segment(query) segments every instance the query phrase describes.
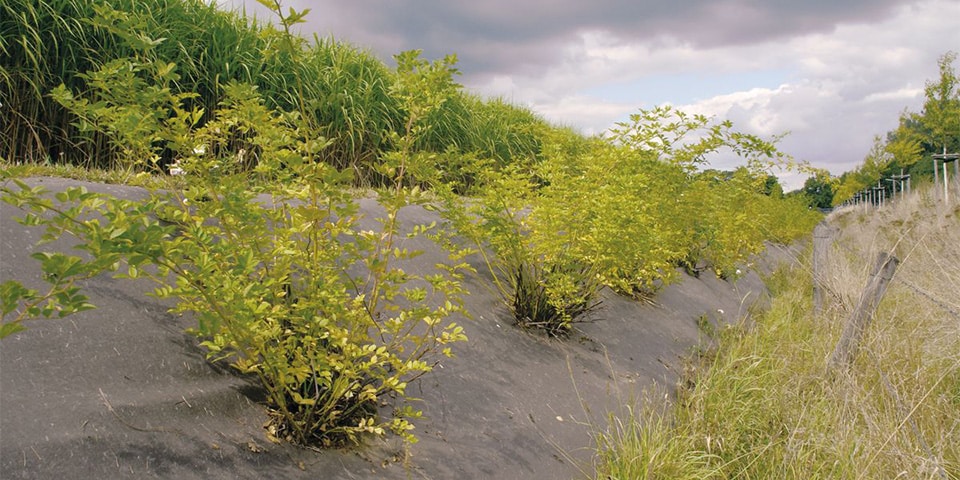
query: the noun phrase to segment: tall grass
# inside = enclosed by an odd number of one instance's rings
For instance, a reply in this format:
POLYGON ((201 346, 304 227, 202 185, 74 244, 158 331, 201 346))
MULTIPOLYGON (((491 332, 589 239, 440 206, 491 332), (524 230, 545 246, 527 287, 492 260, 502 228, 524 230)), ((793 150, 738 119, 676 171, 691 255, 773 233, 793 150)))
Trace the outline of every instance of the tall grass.
POLYGON ((750 328, 740 325, 721 331, 717 350, 704 357, 665 416, 643 410, 612 421, 609 430, 598 436, 598 478, 825 478, 858 479, 887 478, 960 478, 960 306, 956 291, 960 266, 960 206, 955 202, 946 206, 927 190, 882 210, 845 209, 828 220, 843 229, 831 253, 829 290, 833 303, 823 314, 815 315, 810 309, 810 273, 806 262, 778 272, 769 279, 774 295, 770 310, 752 319, 750 328), (861 345, 861 353, 850 372, 827 371, 826 361, 863 287, 877 252, 892 251, 903 261, 861 345))
MULTIPOLYGON (((390 136, 402 133, 404 114, 392 91, 395 74, 373 54, 332 38, 296 39, 297 53, 275 47, 285 41, 284 33, 266 23, 258 23, 241 12, 222 11, 212 2, 197 0, 10 0, 0 5, 0 158, 18 162, 51 162, 108 168, 117 154, 101 134, 78 135, 76 118, 51 99, 48 93, 61 83, 80 97, 88 89, 81 75, 113 60, 137 55, 139 42, 155 41, 149 52, 156 60, 176 64, 178 93, 197 93, 192 102, 206 111, 205 122, 224 98, 223 86, 233 81, 257 85, 269 108, 306 113, 308 123, 334 143, 324 153, 324 160, 339 168, 356 171, 358 183, 369 183, 381 152, 391 149, 390 136), (105 10, 119 13, 104 16, 105 10)), ((421 151, 471 153, 505 164, 535 157, 539 151, 538 128, 547 128, 546 123, 527 110, 498 100, 487 101, 458 90, 430 120, 435 129, 417 145, 421 151)))
POLYGON ((92 7, 89 3, 66 1, 33 2, 25 0, 11 0, 0 5, 0 104, 0 156, 9 159, 37 160, 49 155, 57 160, 64 150, 71 152, 78 147, 70 138, 74 136, 69 114, 45 97, 53 87, 62 82, 70 86, 77 86, 74 74, 96 67, 91 61, 89 52, 106 47, 104 38, 81 20, 92 15, 92 7), (60 138, 59 142, 51 142, 52 138, 60 138))
POLYGON ((136 54, 129 41, 118 33, 125 29, 135 30, 150 39, 164 39, 155 49, 155 55, 176 65, 181 78, 178 88, 200 94, 198 100, 210 111, 220 102, 219 85, 231 79, 250 82, 257 79, 261 73, 257 29, 247 27, 245 20, 228 14, 200 1, 158 0, 139 1, 123 0, 109 2, 110 7, 125 14, 125 18, 106 20, 98 17, 95 7, 104 7, 104 3, 87 0, 11 0, 0 5, 0 36, 3 40, 3 59, 0 63, 0 85, 4 107, 0 111, 3 134, 0 138, 0 156, 12 161, 54 161, 101 167, 110 165, 113 153, 101 135, 81 137, 73 124, 77 120, 48 96, 51 90, 61 84, 82 95, 86 86, 80 75, 115 59, 128 57, 136 54))
POLYGON ((458 151, 475 152, 479 157, 489 159, 502 166, 512 163, 533 160, 541 151, 546 129, 554 129, 546 121, 528 109, 508 103, 501 99, 484 100, 475 95, 464 93, 447 101, 438 112, 434 122, 435 127, 423 141, 420 148, 432 151, 444 151, 453 147, 458 151))
POLYGON ((403 113, 397 100, 389 93, 393 80, 386 66, 369 53, 344 46, 332 39, 316 39, 315 45, 310 51, 307 59, 310 71, 306 77, 311 81, 308 108, 316 118, 325 136, 334 140, 334 145, 324 152, 327 161, 340 168, 351 168, 361 176, 366 176, 376 163, 378 153, 387 147, 386 132, 398 131, 402 126, 403 113))

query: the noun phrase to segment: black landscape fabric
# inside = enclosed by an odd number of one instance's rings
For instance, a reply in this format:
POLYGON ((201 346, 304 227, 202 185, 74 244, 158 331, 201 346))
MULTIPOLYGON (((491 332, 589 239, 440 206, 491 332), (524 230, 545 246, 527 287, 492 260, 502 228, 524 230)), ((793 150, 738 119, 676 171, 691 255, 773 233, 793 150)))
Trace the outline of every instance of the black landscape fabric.
MULTIPOLYGON (((751 270, 733 283, 705 274, 666 288, 651 302, 637 302, 607 293, 602 307, 567 340, 550 339, 517 329, 481 278, 468 278, 466 305, 473 319, 455 319, 464 326, 469 342, 453 345, 457 358, 447 359, 408 388, 425 417, 415 422, 419 442, 406 447, 394 439, 377 440, 357 449, 318 451, 269 442, 262 427, 268 418, 256 386, 227 367, 208 363, 196 339, 184 333, 192 319, 168 313, 169 304, 148 296, 153 284, 101 275, 84 283, 83 290, 98 308, 60 320, 29 321, 27 330, 0 341, 0 478, 162 478, 243 479, 247 478, 402 479, 528 479, 593 477, 593 434, 606 426, 606 414, 619 412, 655 385, 668 396, 675 386, 681 360, 705 337, 696 324, 701 317, 714 322, 733 322, 765 294, 759 275, 751 270)), ((39 288, 39 264, 29 256, 42 232, 16 223, 20 211, 6 204, 0 205, 0 282, 15 279, 39 288)), ((142 189, 50 178, 29 180, 56 192, 77 185, 127 199, 146 196, 142 189)), ((428 266, 444 260, 444 253, 426 242, 405 246, 427 252, 416 260, 428 266)), ((405 222, 437 220, 420 208, 405 211, 405 222)), ((75 242, 67 238, 39 247, 45 251, 69 251, 75 242)), ((769 251, 764 265, 792 258, 791 252, 769 251)), ((373 201, 363 201, 363 210, 377 208, 373 201)))

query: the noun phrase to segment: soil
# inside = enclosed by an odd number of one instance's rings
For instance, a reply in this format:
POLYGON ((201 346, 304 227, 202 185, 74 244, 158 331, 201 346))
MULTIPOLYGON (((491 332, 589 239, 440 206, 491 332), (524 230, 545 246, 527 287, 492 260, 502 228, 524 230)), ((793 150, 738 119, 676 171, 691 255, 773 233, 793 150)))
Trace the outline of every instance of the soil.
MULTIPOLYGON (((793 251, 772 248, 736 281, 721 280, 706 272, 663 289, 652 301, 638 302, 605 291, 602 307, 566 339, 552 339, 517 328, 481 276, 468 279, 466 305, 474 318, 458 318, 470 340, 453 346, 456 354, 407 388, 425 415, 415 425, 419 442, 406 447, 395 439, 375 440, 358 449, 318 451, 269 442, 262 427, 268 419, 256 387, 230 370, 208 363, 194 338, 184 333, 191 319, 167 313, 171 304, 145 295, 153 284, 101 275, 84 283, 84 291, 98 308, 60 320, 30 321, 27 330, 0 341, 0 476, 4 478, 163 478, 488 479, 593 478, 594 435, 608 426, 608 418, 647 397, 670 399, 687 356, 710 339, 698 322, 708 321, 713 326, 737 321, 766 293, 759 273, 796 257, 793 251)), ((43 232, 17 224, 18 210, 4 203, 0 208, 0 282, 13 279, 39 287, 39 264, 28 256, 43 232)), ((146 195, 142 189, 50 178, 30 180, 55 192, 75 185, 129 199, 146 195)), ((416 239, 405 246, 426 251, 415 264, 426 269, 445 258, 439 248, 416 239)), ((409 225, 437 220, 432 213, 413 207, 403 210, 402 220, 409 225)), ((41 249, 68 251, 75 242, 63 238, 41 249)), ((360 203, 369 218, 376 218, 376 202, 368 198, 360 203)))

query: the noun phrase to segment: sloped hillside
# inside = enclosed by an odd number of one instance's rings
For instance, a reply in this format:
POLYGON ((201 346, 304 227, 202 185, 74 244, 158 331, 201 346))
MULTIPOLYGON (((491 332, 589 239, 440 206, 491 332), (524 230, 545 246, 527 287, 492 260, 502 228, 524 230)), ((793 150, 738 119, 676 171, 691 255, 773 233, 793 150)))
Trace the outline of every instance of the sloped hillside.
MULTIPOLYGON (((192 320, 166 313, 170 305, 144 295, 153 287, 141 281, 96 277, 82 286, 98 309, 75 315, 64 321, 33 321, 27 330, 4 339, 0 353, 0 453, 2 478, 98 477, 103 478, 433 478, 573 478, 593 475, 594 433, 606 424, 606 415, 639 397, 641 390, 658 385, 670 391, 678 379, 682 358, 706 339, 704 325, 734 321, 765 293, 757 273, 750 271, 734 282, 704 274, 699 278, 688 277, 662 291, 651 304, 606 293, 603 306, 567 340, 551 339, 518 329, 481 278, 468 278, 466 306, 474 318, 460 320, 470 341, 455 345, 456 358, 445 360, 407 389, 425 413, 415 429, 420 441, 405 449, 395 440, 351 450, 316 451, 270 442, 265 433, 266 412, 258 403, 262 395, 253 384, 224 367, 208 363, 195 339, 183 333, 192 320)), ((36 282, 40 272, 29 254, 41 233, 14 222, 21 212, 6 204, 0 206, 0 276, 36 282)), ((30 181, 57 192, 72 184, 122 197, 138 197, 145 193, 137 188, 45 178, 30 181)), ((446 258, 437 247, 421 239, 404 247, 425 250, 416 265, 431 265, 446 258)), ((434 213, 408 206, 400 217, 407 224, 436 220, 434 213)), ((68 251, 74 242, 65 238, 41 248, 68 251)), ((361 207, 370 218, 376 214, 376 201, 362 200, 361 207)), ((780 260, 791 258, 790 252, 780 252, 780 260)))

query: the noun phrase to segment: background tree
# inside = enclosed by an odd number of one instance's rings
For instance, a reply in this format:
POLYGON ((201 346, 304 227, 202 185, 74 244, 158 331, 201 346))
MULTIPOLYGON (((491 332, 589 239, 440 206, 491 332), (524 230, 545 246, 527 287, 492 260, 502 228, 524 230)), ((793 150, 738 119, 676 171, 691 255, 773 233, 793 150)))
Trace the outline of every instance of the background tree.
MULTIPOLYGON (((875 136, 873 145, 860 166, 853 170, 844 173, 840 178, 832 200, 834 206, 852 198, 858 192, 876 185, 884 176, 889 176, 891 165, 895 163, 895 156, 889 152, 888 146, 880 136, 875 136)), ((900 167, 896 167, 898 174, 900 167)))
POLYGON ((925 90, 926 99, 923 109, 921 122, 929 132, 928 141, 933 147, 955 152, 960 146, 960 79, 952 66, 957 57, 957 53, 952 51, 941 56, 938 62, 940 74, 938 82, 927 82, 925 90))
POLYGON ((833 204, 834 193, 832 185, 833 181, 827 173, 823 173, 808 178, 805 182, 802 191, 808 198, 811 206, 817 208, 831 208, 833 204))
POLYGON ((906 111, 901 115, 896 129, 887 133, 884 151, 891 156, 884 168, 886 174, 899 174, 901 168, 915 179, 932 178, 932 166, 931 155, 946 151, 953 152, 960 150, 960 78, 953 66, 958 53, 950 51, 938 58, 939 74, 938 80, 926 82, 925 91, 925 100, 920 113, 906 111))
POLYGON ((763 187, 762 191, 765 195, 770 196, 774 198, 783 198, 783 188, 776 176, 771 174, 766 176, 763 187))

